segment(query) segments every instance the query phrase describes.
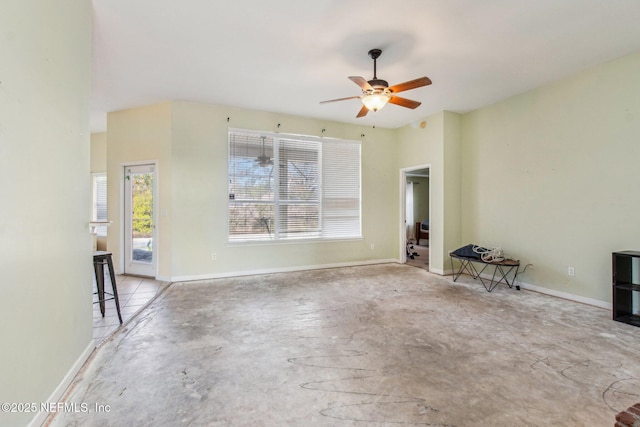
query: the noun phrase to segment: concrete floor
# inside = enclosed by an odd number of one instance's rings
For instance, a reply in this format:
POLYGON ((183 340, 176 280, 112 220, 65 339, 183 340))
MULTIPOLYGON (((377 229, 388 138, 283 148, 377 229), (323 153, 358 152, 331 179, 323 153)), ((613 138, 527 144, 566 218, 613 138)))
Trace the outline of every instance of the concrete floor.
POLYGON ((60 412, 50 423, 54 426, 160 425, 317 426, 613 426, 615 414, 640 400, 640 329, 610 320, 610 311, 500 285, 490 294, 480 284, 465 276, 457 282, 405 265, 387 264, 174 284, 98 349, 76 380, 66 402, 87 405, 90 412, 60 412))

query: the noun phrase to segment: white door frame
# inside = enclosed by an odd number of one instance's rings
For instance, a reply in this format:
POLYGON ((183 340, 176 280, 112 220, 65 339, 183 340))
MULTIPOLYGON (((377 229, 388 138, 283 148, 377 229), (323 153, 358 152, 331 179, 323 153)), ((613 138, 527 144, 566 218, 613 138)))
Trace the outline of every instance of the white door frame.
MULTIPOLYGON (((400 169, 400 210, 399 233, 400 238, 399 257, 401 263, 405 265, 407 261, 406 252, 406 184, 407 174, 414 171, 425 169, 431 170, 431 164, 422 164, 424 165, 413 166, 400 169)), ((432 210, 431 199, 432 192, 431 183, 432 179, 429 179, 429 218, 431 218, 431 208, 432 210)), ((432 251, 429 249, 429 270, 431 267, 431 257, 432 251)))
POLYGON ((126 170, 128 167, 147 166, 152 166, 154 175, 152 191, 153 193, 153 215, 152 219, 153 225, 152 240, 153 250, 152 248, 153 255, 149 273, 140 275, 147 275, 154 278, 157 276, 159 231, 157 225, 158 213, 158 178, 159 174, 157 160, 151 160, 147 161, 142 161, 122 163, 120 171, 120 200, 122 204, 122 209, 120 209, 120 250, 120 260, 123 274, 141 274, 127 270, 128 263, 126 258, 127 252, 125 247, 128 236, 126 236, 127 225, 126 224, 127 219, 125 198, 126 198, 126 170))

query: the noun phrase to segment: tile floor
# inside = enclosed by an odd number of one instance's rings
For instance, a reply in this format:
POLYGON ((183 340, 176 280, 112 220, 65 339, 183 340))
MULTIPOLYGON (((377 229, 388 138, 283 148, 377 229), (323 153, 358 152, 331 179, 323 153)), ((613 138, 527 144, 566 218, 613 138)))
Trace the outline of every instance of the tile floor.
MULTIPOLYGON (((169 284, 149 278, 132 276, 117 275, 116 280, 123 324, 144 307, 159 293, 169 284)), ((93 335, 96 345, 98 345, 116 331, 120 327, 114 300, 105 301, 105 317, 101 316, 100 309, 98 304, 94 304, 93 313, 93 335)), ((111 283, 107 273, 105 276, 105 289, 108 293, 111 289, 111 283)), ((97 301, 97 295, 94 295, 94 301, 97 301)), ((94 279, 94 291, 96 285, 94 279)))

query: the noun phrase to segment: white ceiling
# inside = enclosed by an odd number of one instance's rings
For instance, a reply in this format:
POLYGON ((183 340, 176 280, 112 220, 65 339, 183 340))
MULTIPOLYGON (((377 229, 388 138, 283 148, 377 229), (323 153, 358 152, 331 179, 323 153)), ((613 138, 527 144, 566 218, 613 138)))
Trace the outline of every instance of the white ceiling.
POLYGON ((335 121, 393 128, 408 124, 442 110, 466 112, 562 78, 599 63, 640 50, 640 0, 360 0, 93 0, 94 13, 92 107, 92 132, 106 129, 106 112, 171 100, 185 100, 297 115, 335 121), (373 62, 366 53, 374 47, 384 50, 377 62, 377 76, 392 85, 423 76, 431 77, 433 85, 404 92, 401 96, 423 102, 415 111, 393 105, 356 120, 361 105, 358 99, 319 105, 322 100, 360 95, 360 89, 346 77, 354 75, 370 80, 373 76, 373 62))

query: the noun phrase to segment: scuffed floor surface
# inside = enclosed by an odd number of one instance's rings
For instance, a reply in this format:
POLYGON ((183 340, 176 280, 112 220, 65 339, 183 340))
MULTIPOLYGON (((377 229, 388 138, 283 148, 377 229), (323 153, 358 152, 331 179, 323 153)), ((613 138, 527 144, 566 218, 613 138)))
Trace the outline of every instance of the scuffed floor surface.
POLYGON ((612 426, 616 413, 640 401, 640 329, 611 321, 609 311, 500 285, 493 293, 487 293, 481 284, 466 277, 457 283, 406 265, 388 264, 174 284, 96 352, 86 369, 80 375, 66 401, 89 407, 89 412, 61 412, 53 419, 52 426, 312 426, 612 426))

